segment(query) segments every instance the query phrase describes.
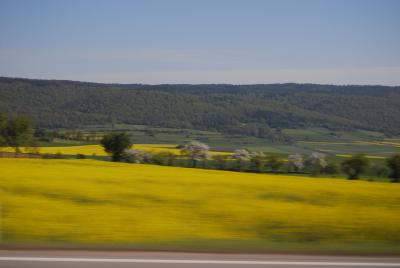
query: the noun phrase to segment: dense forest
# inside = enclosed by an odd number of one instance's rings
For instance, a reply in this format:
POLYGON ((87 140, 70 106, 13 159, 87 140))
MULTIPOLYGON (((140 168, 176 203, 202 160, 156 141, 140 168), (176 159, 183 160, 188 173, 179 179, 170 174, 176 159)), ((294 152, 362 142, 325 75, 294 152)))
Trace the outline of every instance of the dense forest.
POLYGON ((323 127, 334 130, 364 129, 383 132, 390 135, 400 134, 400 87, 370 86, 344 86, 305 84, 230 85, 226 84, 190 85, 177 84, 159 85, 125 84, 107 84, 54 80, 39 80, 12 78, 0 78, 0 111, 12 114, 23 114, 32 118, 38 127, 53 128, 78 128, 83 125, 120 123, 219 131, 225 133, 250 135, 267 138, 276 135, 280 128, 323 127))

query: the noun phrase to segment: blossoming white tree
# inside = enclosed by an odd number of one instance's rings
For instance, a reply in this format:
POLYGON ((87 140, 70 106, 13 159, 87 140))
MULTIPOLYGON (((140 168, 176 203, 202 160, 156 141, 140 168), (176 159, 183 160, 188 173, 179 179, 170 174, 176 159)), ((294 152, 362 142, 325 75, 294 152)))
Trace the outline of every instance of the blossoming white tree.
POLYGON ((192 167, 196 167, 197 166, 197 162, 200 161, 207 159, 209 156, 209 150, 210 150, 209 146, 203 143, 196 141, 192 141, 182 147, 181 152, 184 155, 188 157, 192 160, 192 167))
POLYGON ((142 150, 132 149, 125 149, 123 153, 123 158, 126 162, 133 163, 138 163, 136 164, 143 163, 148 163, 150 162, 151 154, 150 154, 147 152, 142 150))
POLYGON ((245 149, 236 149, 233 154, 233 158, 236 159, 237 163, 237 168, 238 170, 242 170, 243 167, 245 162, 250 160, 251 156, 249 152, 245 149))
POLYGON ((321 172, 327 165, 327 162, 325 158, 326 156, 325 154, 317 152, 313 152, 307 161, 307 165, 310 167, 312 175, 314 176, 318 176, 321 172))
POLYGON ((291 167, 297 172, 303 169, 304 167, 304 160, 302 156, 303 155, 297 154, 291 154, 293 155, 289 155, 288 159, 288 163, 290 167, 291 167))

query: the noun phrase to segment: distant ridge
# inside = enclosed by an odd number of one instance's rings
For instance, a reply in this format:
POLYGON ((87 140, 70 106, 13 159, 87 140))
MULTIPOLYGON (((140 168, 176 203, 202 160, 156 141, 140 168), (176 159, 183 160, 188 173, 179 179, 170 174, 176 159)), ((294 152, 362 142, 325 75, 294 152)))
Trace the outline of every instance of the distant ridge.
POLYGON ((0 112, 28 114, 38 126, 53 128, 62 127, 69 128, 92 124, 123 123, 179 128, 188 128, 220 131, 225 133, 240 134, 264 137, 272 135, 271 129, 288 128, 323 127, 334 130, 345 129, 361 129, 379 131, 389 134, 400 134, 400 87, 381 86, 299 84, 294 83, 276 84, 233 85, 227 84, 164 84, 156 85, 134 84, 111 84, 57 80, 28 79, 0 77, 0 112))
POLYGON ((258 83, 250 84, 220 83, 160 83, 156 84, 136 83, 130 83, 108 82, 99 82, 78 80, 60 79, 50 79, 34 78, 18 77, 14 77, 0 76, 0 80, 22 80, 36 81, 59 82, 75 83, 90 84, 104 85, 127 86, 137 86, 135 85, 144 86, 150 86, 173 85, 189 85, 193 86, 208 85, 219 85, 242 86, 259 86, 264 85, 262 86, 279 85, 312 85, 325 86, 348 87, 379 87, 400 88, 400 85, 392 86, 394 85, 389 85, 371 84, 367 85, 355 84, 333 84, 325 83, 327 84, 311 83, 285 82, 283 83, 258 83))

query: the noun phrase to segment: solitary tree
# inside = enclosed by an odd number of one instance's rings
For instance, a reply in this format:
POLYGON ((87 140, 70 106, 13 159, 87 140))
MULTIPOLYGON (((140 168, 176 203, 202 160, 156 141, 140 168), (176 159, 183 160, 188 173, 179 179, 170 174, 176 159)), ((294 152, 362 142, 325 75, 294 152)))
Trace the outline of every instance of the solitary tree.
POLYGON ((182 154, 188 157, 192 160, 192 167, 196 167, 198 162, 199 161, 207 159, 209 156, 209 146, 203 143, 196 141, 192 141, 185 145, 184 145, 181 151, 182 154))
POLYGON ((129 149, 132 145, 131 141, 128 135, 124 132, 120 133, 110 133, 106 135, 102 138, 101 143, 104 148, 104 150, 108 153, 112 155, 112 161, 117 162, 122 160, 122 158, 124 150, 129 149))
POLYGON ((369 167, 368 172, 370 174, 379 177, 388 177, 390 172, 389 168, 385 166, 383 166, 379 164, 374 164, 369 167))
MULTIPOLYGON (((34 141, 32 124, 31 120, 26 117, 22 116, 18 116, 13 119, 8 120, 7 125, 4 132, 5 143, 9 146, 15 148, 15 152, 20 152, 20 147, 29 147, 34 145, 34 141)), ((3 124, 5 123, 0 123, 3 124)))
POLYGON ((154 154, 151 155, 151 163, 157 164, 160 165, 165 165, 172 166, 174 160, 177 156, 176 154, 169 152, 164 151, 154 154))
POLYGON ((391 172, 389 176, 389 177, 393 179, 393 182, 399 182, 400 180, 400 154, 397 154, 387 159, 387 166, 390 168, 391 172))
POLYGON ((363 155, 355 155, 343 161, 341 165, 342 167, 343 172, 344 172, 348 175, 348 179, 354 180, 359 178, 360 174, 362 174, 369 165, 369 160, 363 155))

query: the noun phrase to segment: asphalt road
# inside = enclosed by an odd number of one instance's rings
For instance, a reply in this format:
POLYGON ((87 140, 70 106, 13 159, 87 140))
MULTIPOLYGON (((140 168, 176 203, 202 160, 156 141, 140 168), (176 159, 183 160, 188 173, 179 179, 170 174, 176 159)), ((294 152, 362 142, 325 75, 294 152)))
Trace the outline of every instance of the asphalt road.
POLYGON ((50 251, 0 250, 0 268, 18 268, 22 267, 45 268, 55 267, 60 268, 101 268, 105 267, 120 268, 134 267, 141 268, 202 268, 206 267, 211 268, 222 268, 231 267, 235 268, 252 267, 300 268, 309 267, 313 268, 324 267, 400 267, 400 257, 372 257, 338 256, 302 255, 258 254, 221 254, 187 253, 147 252, 99 251, 73 251, 69 250, 61 251, 50 251))

